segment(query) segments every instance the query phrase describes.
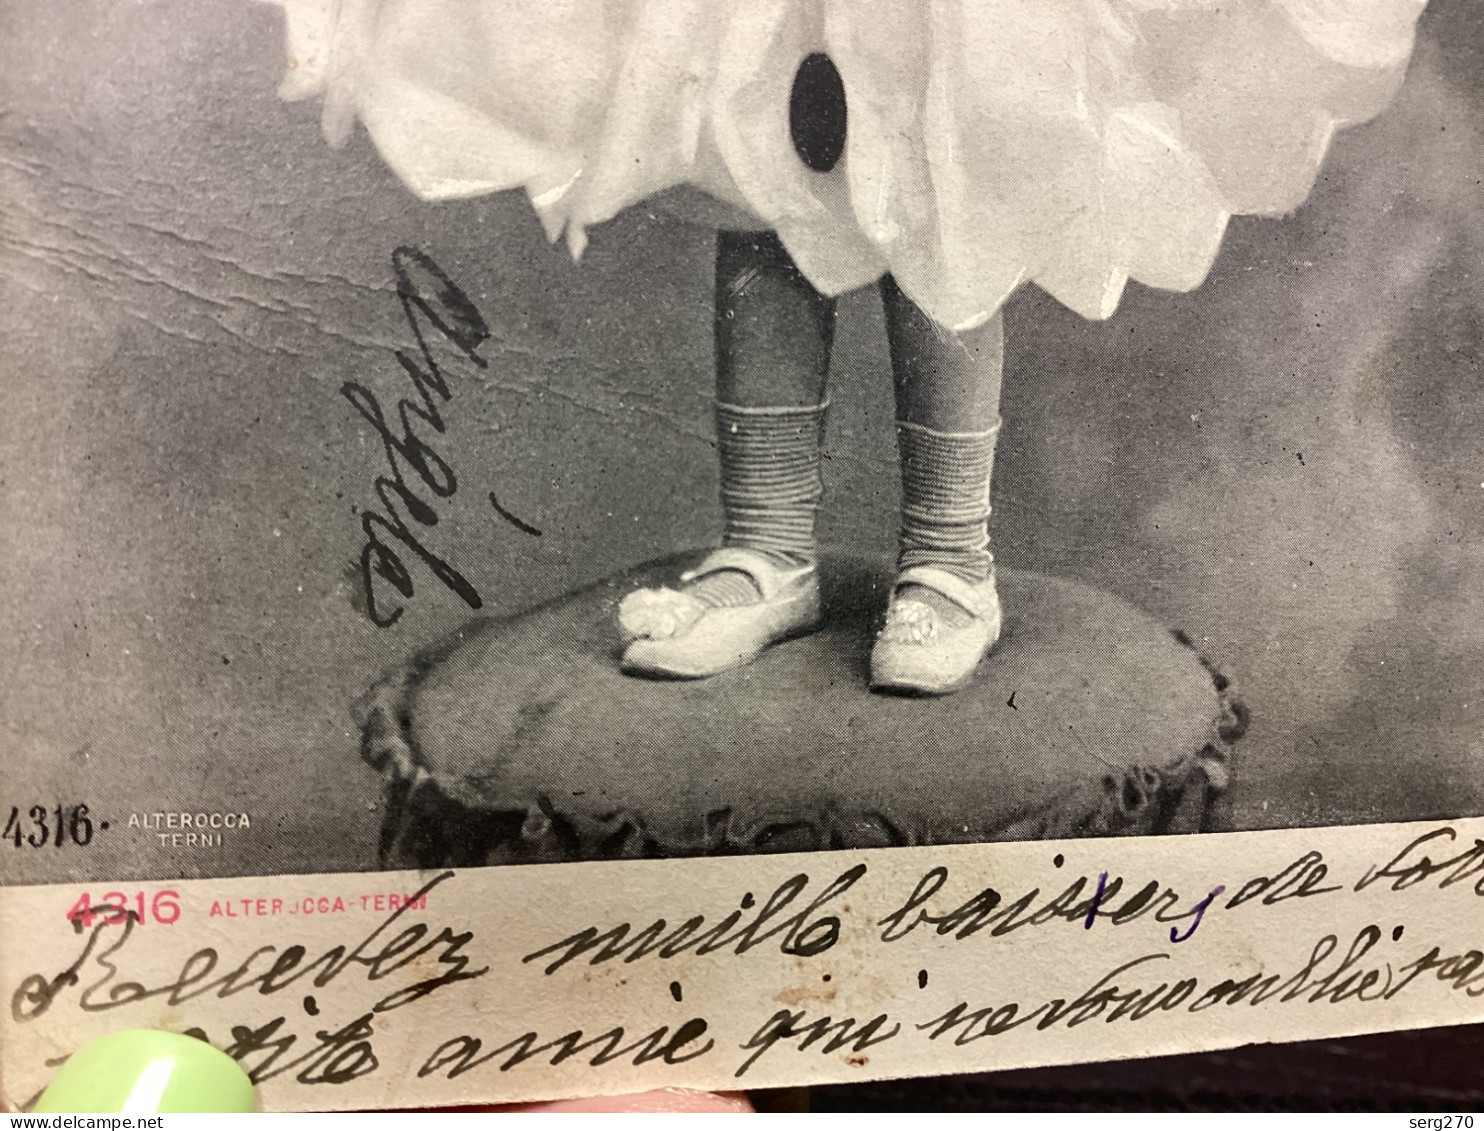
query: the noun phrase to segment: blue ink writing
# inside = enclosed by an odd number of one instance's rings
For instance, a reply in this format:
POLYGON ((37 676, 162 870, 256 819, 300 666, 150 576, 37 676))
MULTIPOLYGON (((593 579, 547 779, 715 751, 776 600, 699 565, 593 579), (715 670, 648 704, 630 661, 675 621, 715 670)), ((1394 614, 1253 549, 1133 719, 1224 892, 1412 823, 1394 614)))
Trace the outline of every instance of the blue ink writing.
POLYGON ((1098 914, 1098 910, 1107 888, 1108 874, 1105 870, 1099 876, 1096 889, 1091 901, 1084 923, 1084 928, 1090 930, 1095 922, 1098 914))
POLYGON ((1201 923, 1204 914, 1214 900, 1226 890, 1224 885, 1218 885, 1191 910, 1194 918, 1188 929, 1182 934, 1177 927, 1170 927, 1169 936, 1172 943, 1180 943, 1190 938, 1201 923))

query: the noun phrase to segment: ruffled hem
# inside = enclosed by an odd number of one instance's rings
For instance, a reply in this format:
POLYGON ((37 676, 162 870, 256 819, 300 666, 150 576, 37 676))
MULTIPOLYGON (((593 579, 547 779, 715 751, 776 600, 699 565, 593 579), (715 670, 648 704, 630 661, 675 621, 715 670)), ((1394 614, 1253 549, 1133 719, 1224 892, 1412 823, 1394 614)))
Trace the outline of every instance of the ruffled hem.
POLYGON ((290 70, 281 92, 290 99, 323 94, 326 133, 337 144, 359 118, 392 168, 421 197, 443 200, 523 187, 553 240, 563 234, 580 253, 588 228, 675 186, 693 186, 779 235, 806 275, 825 293, 840 293, 891 272, 906 292, 940 322, 959 329, 987 320, 1018 285, 1030 280, 1092 319, 1111 315, 1129 278, 1160 288, 1189 291, 1205 279, 1230 215, 1291 212, 1308 194, 1334 130, 1379 113, 1401 81, 1424 0, 1093 0, 1049 6, 1039 0, 763 0, 739 6, 704 0, 558 0, 534 6, 509 0, 277 0, 287 8, 290 70), (827 51, 843 76, 849 115, 844 159, 829 173, 810 172, 794 153, 787 120, 790 87, 802 58, 827 51))

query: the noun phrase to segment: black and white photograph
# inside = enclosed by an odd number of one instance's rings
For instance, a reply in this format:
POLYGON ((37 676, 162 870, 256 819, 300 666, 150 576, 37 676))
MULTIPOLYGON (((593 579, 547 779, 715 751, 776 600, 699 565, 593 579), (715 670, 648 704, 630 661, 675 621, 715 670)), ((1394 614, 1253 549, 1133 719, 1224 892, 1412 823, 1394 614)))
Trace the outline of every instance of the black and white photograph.
MULTIPOLYGON (((182 915, 175 893, 137 884, 710 858, 1160 837, 1184 858, 1225 835, 1484 817, 1484 145, 1484 14, 1468 0, 641 0, 67 0, 0 5, 1 632, 5 635, 0 875, 9 890, 65 884, 78 934, 103 912, 160 931, 182 915)), ((423 891, 361 896, 367 915, 427 905, 423 891)), ((1403 889, 1443 866, 1396 859, 1377 873, 1403 889)), ((1219 885, 1169 935, 1194 932, 1219 885)))
POLYGON ((1484 813, 1480 336, 1481 18, 1466 1, 1027 4, 775 0, 737 13, 683 0, 521 5, 488 0, 70 3, 6 10, 0 249, 8 404, 3 431, 6 883, 135 876, 196 877, 770 852, 1421 820, 1484 813))

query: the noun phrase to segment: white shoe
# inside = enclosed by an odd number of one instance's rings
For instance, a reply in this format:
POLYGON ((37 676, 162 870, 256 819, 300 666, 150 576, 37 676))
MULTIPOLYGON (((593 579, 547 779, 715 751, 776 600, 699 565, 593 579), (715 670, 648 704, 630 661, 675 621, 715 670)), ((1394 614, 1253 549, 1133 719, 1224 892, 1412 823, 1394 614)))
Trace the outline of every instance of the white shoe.
POLYGON ((1003 621, 992 568, 988 579, 975 585, 937 567, 915 566, 900 573, 894 584, 884 627, 879 634, 871 656, 871 689, 936 696, 957 690, 970 681, 980 661, 998 639, 1003 621), (928 604, 899 594, 905 586, 921 586, 942 594, 974 617, 967 625, 952 625, 928 604))
POLYGON ((741 607, 711 607, 686 591, 667 589, 638 590, 625 597, 618 608, 618 621, 629 643, 621 659, 621 668, 628 673, 676 678, 704 678, 748 663, 773 644, 818 628, 822 613, 815 565, 781 568, 764 555, 747 549, 727 547, 713 551, 695 568, 681 575, 684 584, 727 569, 744 573, 756 584, 761 600, 741 607))

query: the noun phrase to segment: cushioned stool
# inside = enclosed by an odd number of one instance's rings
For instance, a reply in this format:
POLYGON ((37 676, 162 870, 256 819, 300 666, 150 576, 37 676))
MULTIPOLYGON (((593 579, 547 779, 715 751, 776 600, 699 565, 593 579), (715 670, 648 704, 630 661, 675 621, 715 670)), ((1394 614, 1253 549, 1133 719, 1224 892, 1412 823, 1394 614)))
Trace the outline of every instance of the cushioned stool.
POLYGON ((936 700, 884 697, 867 691, 867 661, 891 576, 888 563, 837 557, 821 564, 826 623, 819 633, 774 647, 748 667, 698 682, 647 681, 619 673, 614 612, 620 599, 638 585, 666 585, 694 557, 644 566, 509 618, 480 618, 377 684, 360 706, 364 758, 387 779, 381 862, 399 868, 814 850, 1017 839, 1187 832, 1208 828, 1245 720, 1222 679, 1184 642, 1123 601, 1081 584, 1013 570, 1000 571, 1005 633, 968 689, 936 700))

